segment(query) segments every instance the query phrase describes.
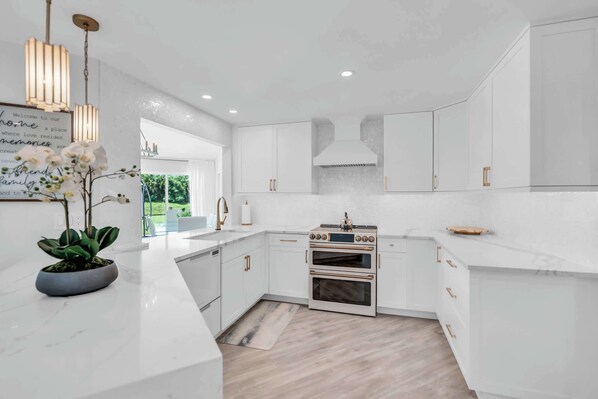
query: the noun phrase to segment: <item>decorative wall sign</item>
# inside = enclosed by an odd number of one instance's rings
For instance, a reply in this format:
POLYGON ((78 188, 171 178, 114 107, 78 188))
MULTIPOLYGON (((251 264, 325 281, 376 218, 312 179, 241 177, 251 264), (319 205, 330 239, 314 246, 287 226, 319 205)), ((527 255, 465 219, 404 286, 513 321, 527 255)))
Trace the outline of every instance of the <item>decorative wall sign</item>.
MULTIPOLYGON (((72 142, 72 112, 55 112, 49 113, 33 107, 12 104, 0 103, 0 167, 14 168, 19 162, 14 159, 17 152, 26 145, 41 146, 48 146, 58 153, 72 142)), ((0 174, 0 201, 13 201, 32 200, 23 192, 27 183, 32 179, 32 175, 37 175, 46 171, 32 171, 16 176, 12 174, 0 174)))

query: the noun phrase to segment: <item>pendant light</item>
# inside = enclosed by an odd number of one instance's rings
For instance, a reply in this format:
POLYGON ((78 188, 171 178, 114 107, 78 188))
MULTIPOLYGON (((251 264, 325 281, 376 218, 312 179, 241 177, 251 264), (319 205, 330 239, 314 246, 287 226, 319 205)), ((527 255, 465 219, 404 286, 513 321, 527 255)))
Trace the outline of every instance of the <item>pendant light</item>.
POLYGON ((99 22, 90 17, 76 13, 73 17, 73 21, 75 25, 84 30, 85 34, 84 45, 84 68, 85 92, 85 105, 75 105, 74 113, 73 132, 73 137, 74 141, 98 141, 99 137, 99 110, 88 102, 88 78, 89 74, 88 67, 88 32, 95 32, 99 30, 99 22))
POLYGON ((69 54, 64 46, 50 44, 50 18, 51 0, 46 0, 46 30, 45 43, 32 37, 25 44, 26 66, 26 103, 49 112, 69 110, 70 100, 69 54))

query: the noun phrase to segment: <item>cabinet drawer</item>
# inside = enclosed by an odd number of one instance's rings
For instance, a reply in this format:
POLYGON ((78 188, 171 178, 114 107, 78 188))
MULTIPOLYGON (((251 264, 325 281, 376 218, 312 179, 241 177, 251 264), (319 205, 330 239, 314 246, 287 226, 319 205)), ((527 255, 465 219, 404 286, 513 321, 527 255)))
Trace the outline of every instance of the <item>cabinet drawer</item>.
POLYGON ((398 238, 378 238, 378 252, 393 252, 406 253, 406 239, 398 238))
POLYGON ((452 306, 462 322, 466 324, 469 322, 469 272, 457 261, 453 260, 448 253, 443 263, 443 284, 441 288, 444 301, 452 306))
POLYGON ((290 247, 299 248, 308 248, 308 235, 284 234, 269 234, 268 241, 270 246, 290 247))
POLYGON ((469 331, 467 324, 463 323, 457 315, 454 309, 449 304, 445 302, 443 308, 442 317, 439 321, 450 345, 454 355, 459 365, 464 376, 467 381, 468 375, 467 373, 469 364, 469 331))

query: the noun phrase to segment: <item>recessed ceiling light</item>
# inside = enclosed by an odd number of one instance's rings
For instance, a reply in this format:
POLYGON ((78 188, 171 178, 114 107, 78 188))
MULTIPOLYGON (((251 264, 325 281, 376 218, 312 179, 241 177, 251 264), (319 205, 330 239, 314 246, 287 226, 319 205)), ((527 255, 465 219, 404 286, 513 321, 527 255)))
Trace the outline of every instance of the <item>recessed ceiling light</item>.
POLYGON ((344 77, 351 77, 354 73, 354 71, 348 70, 341 72, 341 76, 344 77))
POLYGON ((202 94, 202 98, 208 100, 212 99, 212 96, 208 94, 204 94, 203 96, 202 94))
POLYGON ((229 113, 233 114, 237 114, 238 112, 238 111, 234 109, 230 109, 229 112, 229 113))

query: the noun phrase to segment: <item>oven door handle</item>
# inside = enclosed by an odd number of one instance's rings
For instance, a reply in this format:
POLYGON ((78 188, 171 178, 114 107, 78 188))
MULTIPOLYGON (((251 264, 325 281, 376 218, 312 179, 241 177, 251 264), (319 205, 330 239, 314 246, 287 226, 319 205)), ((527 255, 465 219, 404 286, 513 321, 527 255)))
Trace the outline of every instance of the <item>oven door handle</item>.
POLYGON ((325 273, 312 270, 311 270, 309 274, 313 276, 332 277, 347 278, 365 280, 370 280, 370 281, 374 279, 374 275, 364 275, 363 277, 359 276, 351 275, 347 274, 329 273, 325 273))
POLYGON ((330 249, 345 250, 349 250, 354 251, 352 250, 365 251, 370 251, 368 252, 374 251, 375 247, 371 246, 361 246, 341 245, 343 246, 328 245, 310 244, 310 248, 321 249, 330 249))

